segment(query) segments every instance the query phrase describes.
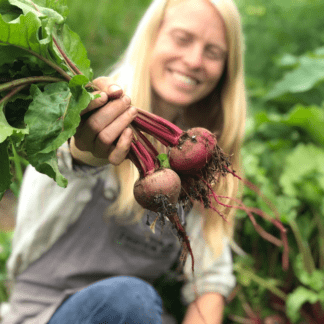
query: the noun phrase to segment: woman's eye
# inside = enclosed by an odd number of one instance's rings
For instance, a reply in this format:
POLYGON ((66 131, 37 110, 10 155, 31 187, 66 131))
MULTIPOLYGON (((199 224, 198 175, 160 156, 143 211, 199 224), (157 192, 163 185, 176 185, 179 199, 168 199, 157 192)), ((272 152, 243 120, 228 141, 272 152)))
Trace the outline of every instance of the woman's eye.
POLYGON ((223 52, 215 51, 207 51, 206 55, 209 59, 214 60, 221 60, 225 58, 225 54, 223 52))
POLYGON ((182 45, 188 44, 191 40, 191 38, 185 35, 177 34, 175 35, 174 36, 174 40, 175 40, 177 44, 182 45))
POLYGON ((184 44, 189 43, 189 39, 187 38, 181 37, 177 37, 177 42, 180 44, 184 44))

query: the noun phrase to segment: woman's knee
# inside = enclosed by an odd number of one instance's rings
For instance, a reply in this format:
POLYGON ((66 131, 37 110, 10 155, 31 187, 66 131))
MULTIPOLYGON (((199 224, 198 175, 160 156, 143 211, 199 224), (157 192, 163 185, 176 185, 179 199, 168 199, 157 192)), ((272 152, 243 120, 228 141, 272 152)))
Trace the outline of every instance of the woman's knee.
POLYGON ((149 299, 158 302, 162 303, 162 301, 156 290, 148 283, 141 279, 133 277, 123 276, 119 276, 117 277, 111 278, 111 282, 108 284, 110 291, 124 297, 129 298, 139 296, 144 296, 149 299))
POLYGON ((161 323, 160 319, 162 312, 162 301, 160 296, 152 286, 146 282, 138 278, 122 276, 114 277, 95 284, 91 287, 94 291, 96 295, 96 299, 100 301, 102 307, 105 303, 108 309, 119 318, 118 315, 122 314, 123 320, 128 323, 135 323, 137 318, 140 323, 161 323))

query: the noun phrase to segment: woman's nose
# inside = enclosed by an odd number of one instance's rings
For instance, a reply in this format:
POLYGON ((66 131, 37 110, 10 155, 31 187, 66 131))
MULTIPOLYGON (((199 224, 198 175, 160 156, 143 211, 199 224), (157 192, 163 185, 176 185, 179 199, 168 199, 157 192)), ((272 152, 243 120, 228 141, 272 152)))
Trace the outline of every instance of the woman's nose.
POLYGON ((192 69, 198 69, 202 67, 203 63, 203 49, 198 45, 194 46, 193 46, 189 49, 187 49, 184 59, 185 63, 192 69))

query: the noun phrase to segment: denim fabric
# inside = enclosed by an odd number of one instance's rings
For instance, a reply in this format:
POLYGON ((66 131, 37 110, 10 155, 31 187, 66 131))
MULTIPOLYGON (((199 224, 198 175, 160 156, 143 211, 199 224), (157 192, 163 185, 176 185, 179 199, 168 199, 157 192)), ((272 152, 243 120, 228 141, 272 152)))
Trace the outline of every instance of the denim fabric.
POLYGON ((97 282, 78 292, 69 298, 59 307, 47 324, 107 324, 105 323, 114 324, 162 324, 162 300, 156 291, 151 285, 140 279, 134 277, 122 276, 113 277, 97 282))

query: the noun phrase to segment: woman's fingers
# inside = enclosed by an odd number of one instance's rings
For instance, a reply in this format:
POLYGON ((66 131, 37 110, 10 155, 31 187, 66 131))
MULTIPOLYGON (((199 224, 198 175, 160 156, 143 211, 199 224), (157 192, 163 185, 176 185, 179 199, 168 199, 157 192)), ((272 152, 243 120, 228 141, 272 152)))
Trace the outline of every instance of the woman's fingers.
POLYGON ((114 165, 118 165, 122 163, 125 159, 130 149, 133 135, 132 131, 130 128, 126 128, 122 133, 120 136, 116 145, 116 147, 112 146, 110 150, 111 151, 109 155, 108 161, 112 164, 114 165))
POLYGON ((95 139, 94 144, 94 155, 99 157, 109 153, 109 148, 113 145, 114 141, 118 138, 124 130, 133 120, 137 114, 137 110, 135 107, 131 107, 124 112, 124 113, 119 116, 110 124, 101 131, 95 139))
POLYGON ((112 84, 111 78, 102 76, 103 77, 99 77, 93 80, 92 83, 100 89, 100 90, 108 93, 109 91, 109 89, 112 84))
POLYGON ((114 99, 118 98, 123 94, 123 90, 117 85, 112 83, 111 79, 108 77, 99 77, 93 81, 93 84, 97 86, 101 91, 106 92, 109 98, 110 99, 114 99))
POLYGON ((87 107, 80 113, 81 116, 89 112, 102 106, 107 103, 108 99, 108 95, 104 92, 100 91, 96 91, 92 93, 95 95, 99 94, 101 96, 91 101, 87 107))
MULTIPOLYGON (((116 118, 124 113, 130 106, 130 98, 125 96, 121 98, 108 103, 104 106, 96 111, 82 124, 80 126, 77 131, 75 136, 76 140, 81 139, 82 137, 82 142, 78 149, 85 150, 90 150, 92 149, 96 139, 101 132, 108 126, 113 123, 116 118)), ((118 135, 129 125, 127 123, 120 131, 118 135)), ((111 145, 107 139, 105 142, 106 145, 111 145)), ((111 133, 111 137, 115 137, 115 133, 111 133)), ((130 120, 126 118, 126 122, 130 120)))
POLYGON ((91 153, 95 158, 106 159, 112 164, 117 165, 121 163, 126 157, 130 149, 132 138, 132 131, 128 127, 137 114, 137 109, 131 106, 131 101, 129 97, 123 94, 122 89, 118 86, 110 83, 109 78, 101 77, 94 80, 93 82, 100 90, 93 93, 100 94, 100 98, 92 100, 88 106, 81 114, 81 122, 74 136, 74 145, 80 151, 86 151, 91 153))
POLYGON ((119 98, 123 95, 123 90, 117 85, 111 85, 107 86, 102 86, 105 90, 106 91, 101 91, 103 90, 93 92, 94 95, 100 94, 100 97, 95 99, 90 102, 86 109, 83 110, 80 115, 82 116, 89 112, 101 107, 106 104, 108 100, 110 101, 119 98))
POLYGON ((78 129, 75 135, 74 135, 76 147, 82 151, 88 151, 98 158, 107 158, 113 164, 120 164, 127 154, 130 144, 130 130, 124 131, 134 119, 137 115, 137 108, 130 106, 131 101, 128 96, 123 96, 122 98, 109 102, 103 107, 94 112, 78 129), (122 135, 122 139, 117 140, 119 144, 115 147, 114 143, 119 136, 122 135))

